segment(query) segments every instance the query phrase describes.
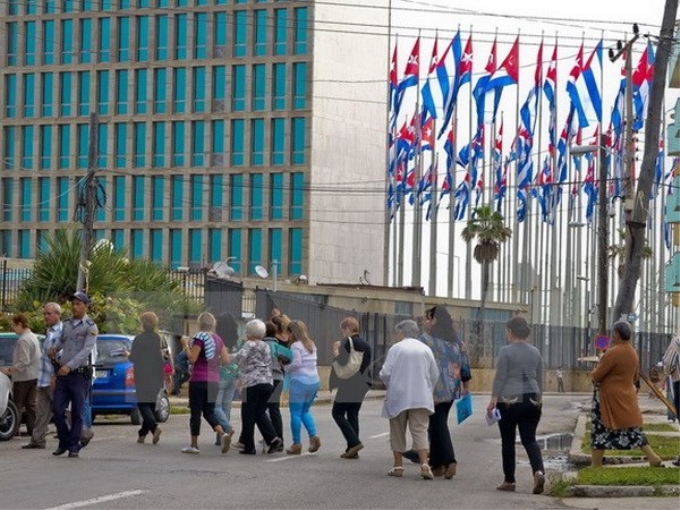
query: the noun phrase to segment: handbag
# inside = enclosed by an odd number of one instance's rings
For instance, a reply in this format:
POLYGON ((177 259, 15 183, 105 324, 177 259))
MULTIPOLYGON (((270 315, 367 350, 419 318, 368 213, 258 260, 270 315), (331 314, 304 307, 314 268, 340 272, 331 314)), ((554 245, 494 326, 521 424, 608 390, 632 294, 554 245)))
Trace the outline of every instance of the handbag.
POLYGON ((343 365, 335 361, 332 364, 333 369, 338 377, 341 379, 348 379, 350 378, 359 372, 363 359, 364 352, 355 350, 352 338, 348 336, 349 346, 350 348, 347 363, 343 365))
POLYGON ((472 403, 471 394, 467 393, 462 399, 456 400, 455 404, 457 416, 457 421, 459 425, 467 418, 472 415, 472 403))

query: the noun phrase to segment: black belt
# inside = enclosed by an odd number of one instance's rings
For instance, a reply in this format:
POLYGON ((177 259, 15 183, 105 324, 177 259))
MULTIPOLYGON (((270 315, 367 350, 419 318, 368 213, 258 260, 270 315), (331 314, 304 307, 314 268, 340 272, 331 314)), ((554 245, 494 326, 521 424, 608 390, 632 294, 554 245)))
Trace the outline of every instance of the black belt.
POLYGON ((75 369, 71 370, 71 373, 83 374, 88 375, 92 373, 92 366, 85 366, 83 367, 79 367, 75 369))

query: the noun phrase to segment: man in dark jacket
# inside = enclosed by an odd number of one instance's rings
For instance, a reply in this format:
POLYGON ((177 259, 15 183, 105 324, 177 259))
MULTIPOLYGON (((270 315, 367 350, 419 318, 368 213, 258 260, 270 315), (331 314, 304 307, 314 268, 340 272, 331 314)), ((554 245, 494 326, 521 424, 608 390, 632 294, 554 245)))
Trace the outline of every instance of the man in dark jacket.
POLYGON ((347 378, 340 378, 335 370, 331 370, 330 389, 337 388, 332 410, 332 416, 340 429, 347 443, 347 448, 340 458, 349 459, 358 459, 358 453, 363 447, 359 435, 359 412, 366 394, 371 384, 370 366, 372 362, 372 353, 370 345, 359 334, 359 323, 354 317, 348 317, 342 320, 340 327, 343 339, 333 343, 334 362, 341 366, 346 366, 350 359, 351 347, 355 350, 364 354, 358 371, 353 375, 347 378))

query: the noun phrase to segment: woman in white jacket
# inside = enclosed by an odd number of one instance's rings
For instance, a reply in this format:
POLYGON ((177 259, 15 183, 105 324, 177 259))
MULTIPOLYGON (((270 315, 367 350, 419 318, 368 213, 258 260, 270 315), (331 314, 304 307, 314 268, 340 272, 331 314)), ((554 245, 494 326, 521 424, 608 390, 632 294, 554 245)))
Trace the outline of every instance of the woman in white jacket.
MULTIPOLYGON (((680 413, 680 336, 675 336, 671 341, 663 357, 663 366, 665 374, 671 378, 672 384, 673 401, 676 412, 676 417, 680 422, 680 416, 677 414, 680 413)), ((680 456, 672 463, 676 466, 680 466, 680 456)))

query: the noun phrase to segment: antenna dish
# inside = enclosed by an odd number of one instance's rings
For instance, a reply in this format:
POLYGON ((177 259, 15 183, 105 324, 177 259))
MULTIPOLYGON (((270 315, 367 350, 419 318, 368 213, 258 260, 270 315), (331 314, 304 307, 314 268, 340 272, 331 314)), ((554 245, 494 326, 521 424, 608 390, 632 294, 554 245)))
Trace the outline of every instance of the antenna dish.
POLYGON ((233 275, 235 272, 234 268, 230 266, 227 262, 221 261, 223 262, 218 262, 214 264, 212 269, 217 276, 223 278, 227 278, 233 275))
POLYGON ((260 277, 264 279, 268 278, 269 277, 269 273, 266 268, 261 265, 257 265, 254 269, 256 274, 260 277))

